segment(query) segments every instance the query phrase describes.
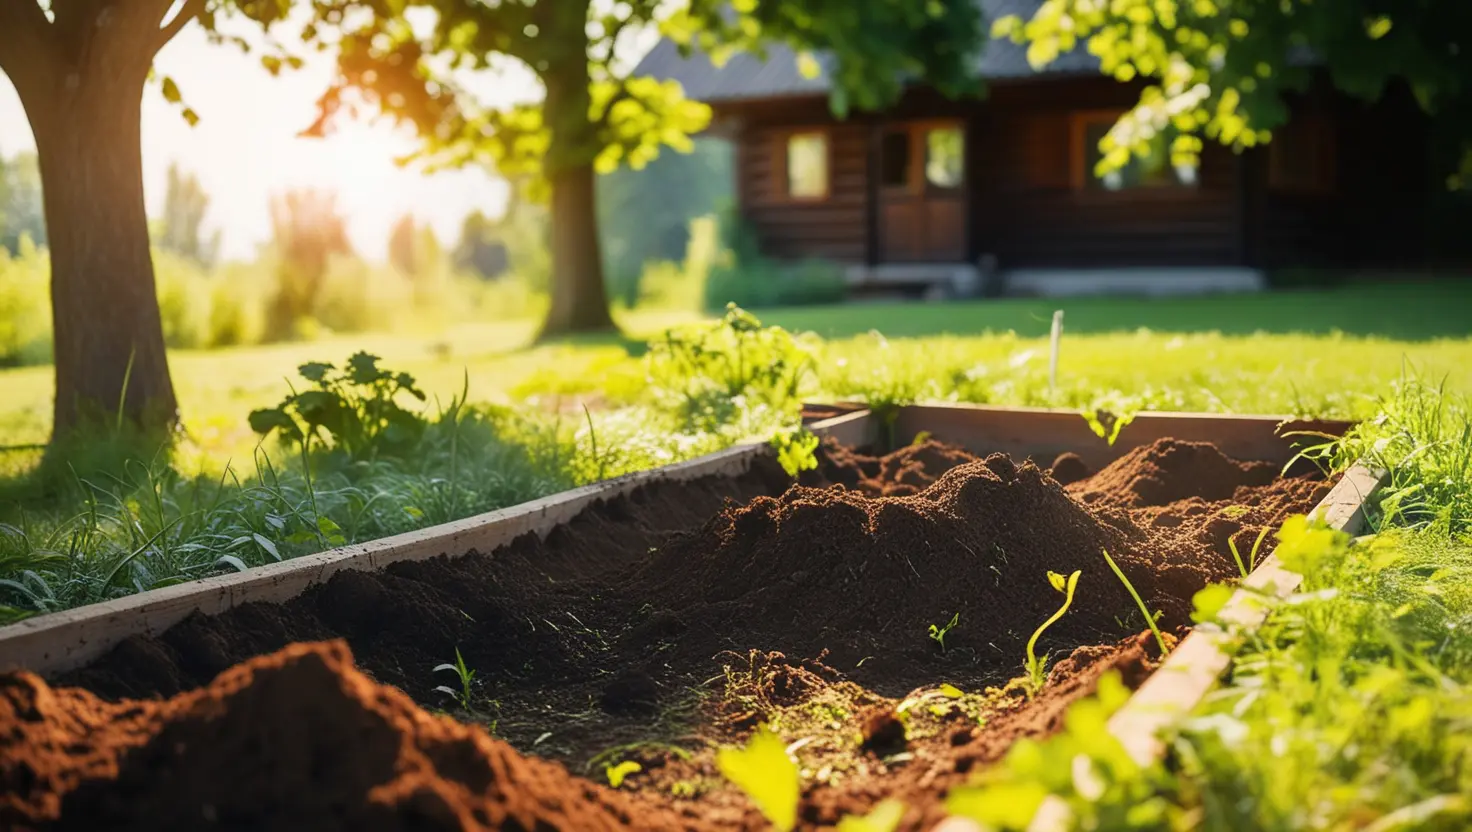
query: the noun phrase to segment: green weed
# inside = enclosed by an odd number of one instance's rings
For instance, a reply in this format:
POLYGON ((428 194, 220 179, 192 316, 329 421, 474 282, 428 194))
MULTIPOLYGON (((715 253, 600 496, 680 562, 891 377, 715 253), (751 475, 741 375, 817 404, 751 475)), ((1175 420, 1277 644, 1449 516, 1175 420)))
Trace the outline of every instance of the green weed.
POLYGON ((467 711, 471 711, 472 697, 472 684, 477 671, 468 668, 457 646, 455 651, 456 659, 453 664, 448 663, 440 664, 433 668, 433 672, 452 672, 457 675, 460 686, 458 690, 449 686, 437 686, 435 690, 455 697, 462 708, 467 711))
POLYGON ((1036 629, 1027 642, 1025 666, 1027 673, 1027 690, 1029 698, 1041 691, 1046 680, 1045 669, 1047 658, 1046 653, 1040 660, 1035 651, 1037 642, 1046 629, 1061 618, 1068 610, 1073 600, 1081 571, 1077 570, 1065 579, 1061 574, 1050 571, 1046 575, 1051 586, 1065 596, 1062 606, 1036 629))
POLYGON ((1106 550, 1101 550, 1105 560, 1111 570, 1124 586, 1138 607, 1155 639, 1163 657, 1169 652, 1166 642, 1156 622, 1156 616, 1151 613, 1143 600, 1126 576, 1106 550))
POLYGON ((625 779, 629 776, 642 771, 642 766, 636 761, 624 761, 614 765, 605 765, 605 776, 610 787, 616 789, 620 788, 625 779))
POLYGON ((818 437, 804 427, 791 431, 779 430, 773 434, 770 443, 776 451, 778 462, 789 476, 796 477, 803 471, 816 469, 818 464, 816 454, 820 442, 818 437))
POLYGON ((948 623, 943 626, 938 626, 934 624, 929 625, 928 634, 931 639, 938 643, 942 652, 945 653, 945 639, 948 633, 958 625, 959 621, 959 611, 952 616, 948 623))
POLYGON ((1247 578, 1256 567, 1258 560, 1259 551, 1267 535, 1270 531, 1270 527, 1264 527, 1255 540, 1248 557, 1244 562, 1234 538, 1228 538, 1229 548, 1236 564, 1243 579, 1247 578))
POLYGON ((382 456, 401 456, 415 446, 429 424, 422 415, 406 410, 395 399, 402 392, 424 403, 426 396, 408 373, 387 371, 378 366, 379 356, 357 351, 341 369, 327 362, 309 362, 298 367, 300 375, 315 388, 300 392, 293 390, 277 407, 253 411, 248 418, 252 429, 263 436, 275 433, 287 442, 299 446, 303 454, 309 453, 313 439, 325 444, 324 432, 334 446, 355 460, 369 460, 382 456))

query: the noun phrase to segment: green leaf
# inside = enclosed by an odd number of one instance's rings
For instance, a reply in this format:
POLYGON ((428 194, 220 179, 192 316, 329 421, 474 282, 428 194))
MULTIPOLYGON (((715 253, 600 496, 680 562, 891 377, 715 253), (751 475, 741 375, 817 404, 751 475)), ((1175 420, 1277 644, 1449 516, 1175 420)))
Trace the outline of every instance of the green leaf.
POLYGON ((744 749, 722 748, 717 755, 717 766, 722 775, 747 794, 771 824, 780 832, 787 832, 795 826, 800 795, 800 777, 797 765, 787 754, 782 740, 766 726, 754 732, 744 749))
POLYGON ((818 78, 822 71, 821 65, 812 53, 808 51, 802 51, 797 56, 797 66, 799 71, 803 78, 812 79, 818 78))
POLYGON ((257 544, 277 561, 281 561, 282 557, 276 545, 269 539, 258 533, 253 533, 252 537, 257 544))
POLYGON ((344 545, 347 541, 345 535, 342 534, 341 527, 329 517, 325 515, 319 515, 317 523, 319 529, 327 541, 334 546, 344 545))
POLYGON ((982 823, 986 828, 1025 829, 1049 793, 1041 784, 1034 782, 1006 783, 1002 782, 979 787, 965 787, 953 789, 947 797, 945 803, 947 812, 982 823))
POLYGON ((615 765, 605 765, 605 774, 610 787, 617 789, 629 775, 642 771, 642 766, 636 761, 625 761, 615 765))
POLYGON ((279 429, 284 433, 290 434, 299 429, 295 422, 289 415, 279 408, 253 410, 249 415, 248 421, 252 430, 257 433, 264 435, 268 434, 274 429, 279 429))
POLYGON ((939 688, 939 692, 947 698, 958 699, 964 697, 964 692, 957 687, 948 683, 942 683, 939 688))
POLYGON ((238 557, 231 555, 223 555, 215 561, 215 566, 230 566, 238 572, 244 572, 248 568, 244 562, 238 557))
POLYGON ((1193 608, 1192 619, 1198 623, 1205 623, 1216 618, 1234 594, 1233 588, 1223 584, 1211 584, 1193 594, 1193 608))
POLYGON ((905 803, 897 799, 889 798, 880 802, 865 816, 847 816, 840 819, 837 828, 838 832, 893 832, 898 828, 907 808, 905 803))
POLYGON ((309 362, 299 366, 298 370, 301 375, 308 380, 314 382, 320 382, 325 378, 326 374, 334 368, 332 364, 320 362, 309 362))
POLYGON ((176 83, 171 77, 166 76, 162 78, 162 93, 166 101, 175 104, 179 104, 182 100, 182 95, 176 83))
POLYGON ((377 367, 378 356, 363 352, 358 352, 351 356, 348 362, 351 380, 356 384, 371 384, 384 376, 377 367))

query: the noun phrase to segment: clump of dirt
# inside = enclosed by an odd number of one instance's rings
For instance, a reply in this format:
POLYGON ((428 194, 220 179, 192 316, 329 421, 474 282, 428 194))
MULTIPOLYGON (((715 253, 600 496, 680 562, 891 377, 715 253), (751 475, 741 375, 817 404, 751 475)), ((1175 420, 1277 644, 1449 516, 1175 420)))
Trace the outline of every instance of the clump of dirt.
POLYGON ((1050 467, 1049 472, 1052 477, 1062 485, 1069 485, 1091 476, 1093 472, 1078 454, 1071 452, 1065 452, 1057 457, 1050 467))
POLYGON ((1088 479, 1075 483, 1069 491, 1086 503, 1103 503, 1132 508, 1163 506, 1193 497, 1211 501, 1230 498, 1239 487, 1265 487, 1275 478, 1276 466, 1266 462, 1242 462, 1229 458, 1211 443, 1176 440, 1166 438, 1132 450, 1088 479))
POLYGON ((940 667, 974 682, 1016 672, 1029 634, 1064 600, 1048 583, 1047 572, 1083 572, 1072 612, 1045 634, 1047 647, 1067 647, 1115 638, 1135 604, 1101 557, 1108 550, 1152 609, 1162 610, 1167 624, 1187 623, 1192 595, 1208 582, 1230 574, 1221 558, 1199 546, 1180 546, 1152 538, 1123 515, 1092 513, 1033 463, 1016 464, 1000 454, 954 467, 917 495, 875 498, 849 489, 794 487, 777 498, 761 497, 722 512, 694 534, 673 539, 623 585, 682 621, 686 627, 668 643, 669 654, 690 662, 750 643, 770 645, 792 656, 831 650, 832 662, 863 684, 891 692, 940 667), (942 625, 959 612, 958 624, 939 642, 925 637, 927 622, 942 625))
POLYGON ((803 479, 804 486, 839 484, 871 496, 903 496, 919 493, 952 468, 979 459, 974 454, 955 446, 932 440, 907 446, 882 456, 871 456, 841 445, 828 436, 821 445, 818 475, 803 479))
POLYGON ((170 828, 444 830, 505 829, 678 829, 690 826, 669 813, 569 775, 560 764, 525 758, 480 729, 424 712, 400 691, 375 683, 354 668, 347 644, 339 642, 297 644, 230 669, 205 688, 164 701, 108 703, 78 689, 55 690, 29 672, 0 677, 0 722, 12 726, 0 740, 0 824, 8 828, 95 829, 166 829, 170 828))

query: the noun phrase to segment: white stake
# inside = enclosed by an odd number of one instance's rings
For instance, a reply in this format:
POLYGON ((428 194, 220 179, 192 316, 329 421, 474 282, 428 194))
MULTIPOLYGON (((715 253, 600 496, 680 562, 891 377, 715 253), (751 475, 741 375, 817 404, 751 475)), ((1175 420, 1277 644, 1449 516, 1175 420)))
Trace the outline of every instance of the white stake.
POLYGON ((1064 313, 1062 309, 1054 311, 1052 319, 1049 372, 1049 388, 1051 393, 1056 392, 1059 349, 1064 313))

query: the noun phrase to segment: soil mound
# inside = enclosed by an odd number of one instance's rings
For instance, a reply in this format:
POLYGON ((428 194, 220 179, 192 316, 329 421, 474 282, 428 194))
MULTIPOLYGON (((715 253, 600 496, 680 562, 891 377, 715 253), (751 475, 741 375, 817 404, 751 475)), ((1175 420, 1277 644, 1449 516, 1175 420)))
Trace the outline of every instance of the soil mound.
POLYGON ((1132 508, 1162 506, 1192 497, 1213 501, 1230 498, 1238 488, 1245 486, 1265 486, 1275 478, 1276 466, 1265 462, 1240 462, 1225 455, 1214 444, 1176 440, 1167 438, 1132 450, 1088 479, 1077 483, 1069 490, 1086 503, 1102 502, 1132 508))
POLYGON ((110 704, 76 688, 55 690, 29 672, 0 678, 0 722, 12 726, 0 740, 0 824, 6 828, 107 829, 354 829, 403 830, 684 828, 674 816, 570 775, 561 765, 523 757, 482 730, 424 712, 401 692, 375 683, 356 670, 345 642, 297 644, 232 668, 203 689, 163 701, 110 704))
POLYGON ((904 447, 883 456, 870 456, 838 444, 831 437, 825 439, 821 449, 818 473, 823 481, 816 477, 804 478, 803 485, 839 484, 871 496, 903 496, 916 494, 933 484, 935 480, 954 467, 976 461, 978 457, 959 447, 932 440, 904 447))
POLYGON ((1093 472, 1078 454, 1071 452, 1065 452, 1057 457, 1050 467, 1049 472, 1052 477, 1061 484, 1066 486, 1089 477, 1093 472))
POLYGON ((811 656, 830 648, 834 666, 843 667, 858 681, 879 685, 916 682, 897 665, 933 665, 942 655, 942 645, 925 637, 928 623, 943 626, 958 612, 960 621, 944 638, 952 673, 957 669, 957 654, 1011 674, 1021 662, 1026 638, 1063 603, 1045 573, 1083 572, 1074 606, 1044 637, 1050 646, 1072 646, 1120 635, 1120 621, 1139 615, 1131 598, 1102 558, 1107 549, 1153 609, 1164 610, 1167 623, 1185 623, 1193 593, 1222 573, 1218 557, 1199 548, 1162 545, 1121 514, 1090 512, 1038 467, 999 454, 953 468, 916 495, 876 498, 842 488, 818 489, 796 486, 777 498, 758 498, 744 506, 728 508, 698 532, 665 546, 630 583, 686 624, 679 648, 694 657, 758 643, 791 655, 811 656))

